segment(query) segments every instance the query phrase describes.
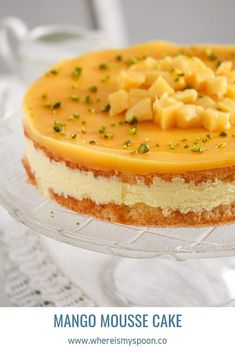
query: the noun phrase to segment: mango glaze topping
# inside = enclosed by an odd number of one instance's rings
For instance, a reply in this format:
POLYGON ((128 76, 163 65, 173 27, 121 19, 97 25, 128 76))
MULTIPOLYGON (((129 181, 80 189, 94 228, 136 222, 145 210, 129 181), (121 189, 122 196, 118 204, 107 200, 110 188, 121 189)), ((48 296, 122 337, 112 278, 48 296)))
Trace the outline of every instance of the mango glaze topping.
POLYGON ((123 170, 132 173, 170 172, 207 169, 235 165, 235 72, 234 68, 235 58, 235 47, 210 45, 180 46, 165 42, 151 42, 124 49, 99 51, 69 60, 60 62, 34 83, 29 89, 24 100, 24 124, 26 135, 62 158, 97 168, 123 170))

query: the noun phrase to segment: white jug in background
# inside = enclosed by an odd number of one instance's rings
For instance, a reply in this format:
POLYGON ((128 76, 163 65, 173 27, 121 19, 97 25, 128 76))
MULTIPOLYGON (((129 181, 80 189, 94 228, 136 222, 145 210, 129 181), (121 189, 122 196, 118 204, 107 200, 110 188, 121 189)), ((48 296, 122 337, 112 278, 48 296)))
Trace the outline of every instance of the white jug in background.
POLYGON ((67 59, 76 56, 78 56, 89 51, 110 47, 111 45, 110 41, 104 38, 106 36, 99 31, 84 30, 72 25, 51 25, 41 26, 29 31, 25 23, 20 19, 13 17, 8 17, 0 20, 0 56, 10 71, 22 79, 26 82, 31 82, 45 72, 55 63, 63 59, 67 59))

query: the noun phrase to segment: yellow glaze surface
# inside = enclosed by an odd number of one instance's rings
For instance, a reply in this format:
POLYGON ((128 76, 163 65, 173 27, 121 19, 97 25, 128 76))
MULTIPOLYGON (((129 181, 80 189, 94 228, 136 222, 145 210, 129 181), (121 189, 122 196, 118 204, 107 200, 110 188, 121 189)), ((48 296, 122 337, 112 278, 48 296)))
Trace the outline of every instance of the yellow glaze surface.
POLYGON ((101 51, 58 63, 53 69, 38 80, 29 88, 24 100, 24 122, 25 128, 30 137, 53 153, 64 159, 74 161, 92 168, 101 169, 114 169, 143 175, 154 172, 177 172, 207 169, 235 165, 235 125, 231 129, 228 135, 223 137, 216 132, 205 142, 201 142, 209 132, 204 128, 186 129, 177 128, 167 131, 162 131, 159 126, 152 122, 140 122, 135 126, 124 123, 124 114, 110 117, 108 113, 102 111, 108 102, 109 94, 118 90, 120 73, 127 68, 127 62, 137 57, 149 56, 156 58, 182 53, 200 57, 214 68, 220 60, 230 60, 235 61, 235 47, 229 46, 222 47, 209 45, 189 47, 179 47, 173 44, 164 42, 151 42, 126 49, 101 51), (142 143, 148 144, 149 152, 142 154, 135 152, 142 143), (200 141, 202 152, 192 151, 191 147, 196 141, 200 141), (57 132, 53 129, 56 121, 62 127, 61 132, 57 132), (77 77, 73 74, 76 67, 82 68, 81 74, 77 77), (79 118, 70 119, 73 113, 79 113, 79 118), (56 102, 60 102, 60 106, 55 109, 51 108, 56 102), (124 149, 124 143, 130 139, 131 143, 124 149), (135 134, 129 130, 136 126, 135 134), (105 127, 105 132, 99 132, 101 127, 105 127), (213 55, 208 56, 208 48, 213 55), (97 144, 90 144, 94 139, 97 144), (94 85, 98 90, 90 88, 94 85))

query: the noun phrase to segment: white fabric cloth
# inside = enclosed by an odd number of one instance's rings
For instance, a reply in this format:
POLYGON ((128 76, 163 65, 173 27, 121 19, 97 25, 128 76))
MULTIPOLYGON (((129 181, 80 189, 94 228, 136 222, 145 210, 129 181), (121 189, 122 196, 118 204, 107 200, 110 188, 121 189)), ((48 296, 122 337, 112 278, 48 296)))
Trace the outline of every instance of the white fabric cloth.
POLYGON ((4 281, 3 290, 9 301, 8 306, 11 303, 18 306, 93 306, 94 302, 85 295, 80 288, 70 281, 57 266, 41 243, 40 237, 15 221, 10 219, 1 230, 1 238, 0 243, 2 276, 4 281))

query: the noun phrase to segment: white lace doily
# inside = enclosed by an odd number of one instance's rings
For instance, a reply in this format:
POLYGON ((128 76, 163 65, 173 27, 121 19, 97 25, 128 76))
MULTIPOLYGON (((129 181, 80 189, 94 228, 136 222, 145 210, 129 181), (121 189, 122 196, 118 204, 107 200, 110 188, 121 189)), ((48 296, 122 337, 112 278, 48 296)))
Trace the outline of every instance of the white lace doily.
POLYGON ((18 306, 75 306, 94 306, 94 302, 90 299, 73 283, 64 275, 52 260, 47 252, 42 245, 39 236, 18 223, 10 221, 0 235, 0 254, 1 266, 3 273, 5 285, 5 291, 12 304, 18 306))

